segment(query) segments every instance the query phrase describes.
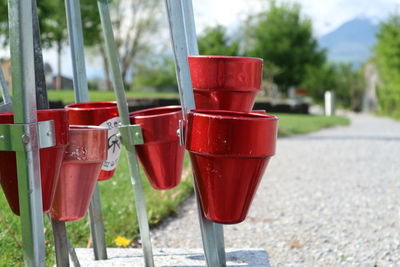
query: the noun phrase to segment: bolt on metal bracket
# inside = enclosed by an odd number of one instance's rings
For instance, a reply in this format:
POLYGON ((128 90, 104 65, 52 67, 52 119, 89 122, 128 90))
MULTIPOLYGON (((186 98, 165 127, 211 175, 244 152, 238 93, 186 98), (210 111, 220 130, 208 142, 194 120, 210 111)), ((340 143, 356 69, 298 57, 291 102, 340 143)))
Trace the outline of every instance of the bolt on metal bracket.
POLYGON ((120 125, 119 128, 120 132, 119 136, 122 144, 126 147, 127 150, 131 151, 134 147, 135 145, 139 145, 144 144, 143 136, 142 132, 141 127, 140 125, 120 125), (128 137, 131 136, 131 138, 128 137))
POLYGON ((46 148, 55 146, 56 142, 55 138, 54 121, 50 120, 51 121, 42 121, 34 123, 18 124, 0 124, 0 151, 33 151, 32 144, 33 143, 32 137, 38 136, 39 148, 46 148))

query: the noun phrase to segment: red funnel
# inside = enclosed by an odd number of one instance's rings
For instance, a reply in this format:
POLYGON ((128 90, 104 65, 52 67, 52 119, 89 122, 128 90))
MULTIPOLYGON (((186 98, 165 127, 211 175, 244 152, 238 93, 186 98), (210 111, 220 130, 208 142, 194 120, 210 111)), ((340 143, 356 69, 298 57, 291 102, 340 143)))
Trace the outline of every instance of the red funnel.
POLYGON ((194 91, 195 102, 197 109, 229 110, 236 111, 250 112, 254 104, 257 92, 260 91, 262 76, 262 70, 263 60, 259 58, 220 56, 188 56, 193 89, 194 91))
POLYGON ((201 203, 206 217, 214 222, 228 224, 238 223, 244 220, 270 158, 275 152, 277 129, 277 118, 271 115, 252 113, 233 112, 227 111, 193 110, 188 113, 188 122, 186 136, 186 147, 189 151, 197 187, 199 191, 201 203))
POLYGON ((60 173, 60 177, 51 211, 51 216, 60 221, 74 221, 82 219, 85 215, 89 206, 96 183, 103 164, 107 157, 107 139, 108 129, 103 127, 93 126, 74 126, 70 126, 70 141, 65 153, 60 173))
POLYGON ((109 129, 108 136, 108 156, 102 167, 98 180, 106 180, 111 178, 114 174, 119 160, 120 152, 122 147, 118 138, 117 139, 118 130, 118 126, 120 122, 117 105, 115 101, 104 101, 102 102, 90 102, 67 105, 66 108, 69 112, 69 123, 72 125, 92 125, 105 127, 109 129))
POLYGON ((140 124, 143 133, 144 145, 136 145, 136 151, 151 184, 156 189, 169 189, 178 185, 181 177, 184 158, 184 147, 180 147, 177 131, 179 127, 179 122, 182 118, 181 106, 167 106, 137 111, 130 114, 130 119, 132 124, 140 124))
MULTIPOLYGON (((37 111, 38 121, 54 120, 56 139, 56 146, 47 148, 40 149, 40 160, 41 182, 42 194, 43 212, 47 213, 51 206, 53 200, 63 156, 66 146, 68 143, 68 118, 66 110, 62 109, 56 109, 52 110, 41 110, 37 111)), ((9 204, 13 212, 18 215, 20 215, 18 193, 18 184, 16 160, 16 153, 13 151, 0 151, 0 182, 9 204)), ((2 113, 0 116, 0 124, 14 124, 13 113, 2 113)))

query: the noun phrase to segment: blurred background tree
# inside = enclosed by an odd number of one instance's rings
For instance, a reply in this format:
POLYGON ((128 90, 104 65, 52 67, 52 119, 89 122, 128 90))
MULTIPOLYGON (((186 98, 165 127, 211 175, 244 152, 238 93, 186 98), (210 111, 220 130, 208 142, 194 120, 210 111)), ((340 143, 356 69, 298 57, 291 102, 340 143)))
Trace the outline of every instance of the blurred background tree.
POLYGON ((154 59, 146 60, 145 64, 138 65, 136 70, 135 77, 133 83, 133 87, 138 90, 143 91, 150 90, 154 90, 158 92, 167 91, 177 91, 177 82, 175 72, 175 68, 173 60, 170 56, 165 55, 161 55, 153 58, 154 59))
MULTIPOLYGON (((120 0, 118 1, 112 0, 111 10, 114 34, 116 43, 120 58, 122 76, 127 88, 132 76, 136 73, 134 70, 141 67, 146 62, 148 58, 154 55, 155 46, 160 43, 160 31, 162 28, 161 24, 163 16, 162 15, 163 2, 158 0, 120 0)), ((110 80, 108 76, 109 74, 108 68, 106 63, 107 61, 104 48, 100 49, 103 58, 105 73, 108 82, 110 80)))
POLYGON ((397 118, 400 118, 400 15, 398 12, 391 14, 388 20, 380 24, 380 28, 377 37, 377 43, 375 49, 375 61, 379 70, 380 82, 377 93, 381 111, 385 114, 389 114, 397 118))
POLYGON ((213 27, 209 27, 205 28, 203 32, 199 35, 198 39, 199 53, 203 55, 214 55, 235 56, 239 55, 239 40, 231 40, 227 34, 227 31, 225 27, 221 25, 217 25, 213 27))
POLYGON ((319 49, 317 41, 313 36, 311 20, 305 17, 301 14, 301 8, 299 4, 286 2, 278 4, 272 0, 268 9, 256 15, 249 17, 245 26, 245 35, 246 41, 245 46, 245 55, 264 58, 265 62, 265 71, 272 69, 279 69, 273 80, 283 92, 287 91, 290 86, 299 86, 304 79, 306 74, 307 66, 320 67, 326 62, 325 51, 319 49))
MULTIPOLYGON (((264 75, 263 88, 267 97, 277 97, 273 93, 277 87, 281 95, 285 96, 289 87, 306 89, 310 96, 318 102, 323 101, 323 95, 326 90, 333 90, 342 106, 355 109, 359 109, 363 92, 363 78, 360 71, 349 65, 328 62, 325 51, 319 48, 312 29, 312 21, 303 15, 300 4, 284 1, 271 1, 268 7, 250 16, 233 31, 221 25, 206 27, 198 36, 200 54, 213 55, 244 56, 260 57, 264 59, 264 75)), ((143 91, 172 91, 177 89, 172 52, 168 45, 167 26, 163 4, 157 0, 127 0, 111 1, 112 21, 121 64, 121 69, 127 89, 132 88, 143 91)), ((399 35, 399 19, 397 15, 382 25, 376 52, 376 59, 382 74, 382 87, 378 93, 384 110, 388 112, 395 110, 399 87, 399 77, 396 52, 400 46, 395 34, 399 35)), ((58 55, 58 72, 57 77, 61 79, 62 62, 61 57, 68 38, 64 4, 64 0, 38 0, 42 41, 45 48, 55 47, 58 55)), ((107 60, 103 43, 96 1, 88 0, 81 0, 85 45, 90 51, 88 55, 102 59, 102 63, 105 88, 111 89, 107 60)), ((0 12, 0 41, 4 47, 7 43, 8 35, 7 12, 0 12)), ((7 1, 0 1, 0 10, 7 10, 7 1)))

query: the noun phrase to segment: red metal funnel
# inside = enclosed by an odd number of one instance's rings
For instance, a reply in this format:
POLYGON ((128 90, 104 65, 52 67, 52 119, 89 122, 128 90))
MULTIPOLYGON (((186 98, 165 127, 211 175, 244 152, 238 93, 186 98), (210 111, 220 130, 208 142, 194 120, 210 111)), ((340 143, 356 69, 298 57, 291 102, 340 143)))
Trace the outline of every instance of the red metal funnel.
POLYGON ((107 157, 107 141, 108 129, 104 127, 92 126, 80 126, 72 125, 69 132, 70 140, 65 152, 60 173, 60 177, 51 211, 51 216, 60 221, 76 221, 82 219, 85 215, 89 206, 95 186, 103 164, 107 157))
POLYGON ((109 129, 108 136, 108 157, 103 166, 98 180, 105 180, 109 179, 114 175, 118 162, 122 145, 117 137, 118 131, 118 126, 120 122, 117 105, 116 101, 103 101, 101 102, 92 102, 72 104, 65 107, 69 112, 69 123, 72 125, 92 125, 105 127, 109 129))
POLYGON ((262 70, 263 60, 259 58, 220 56, 188 56, 193 89, 194 91, 195 102, 197 109, 229 110, 236 111, 250 112, 255 102, 256 95, 260 90, 262 78, 262 70))
POLYGON ((178 185, 180 181, 181 177, 184 158, 184 147, 180 146, 177 131, 179 127, 179 122, 182 118, 181 106, 167 106, 137 111, 130 114, 131 124, 140 124, 143 134, 144 144, 136 146, 137 154, 143 166, 147 176, 152 186, 156 189, 169 189, 178 185))
MULTIPOLYGON (((68 143, 68 120, 67 111, 63 109, 55 109, 51 110, 41 110, 37 111, 38 121, 54 120, 56 139, 56 146, 53 147, 40 149, 40 160, 41 182, 42 194, 43 212, 47 213, 50 209, 53 200, 63 156, 66 147, 68 143)), ((16 160, 16 153, 13 151, 0 151, 0 182, 9 204, 12 210, 16 215, 20 215, 18 193, 18 184, 16 160)), ((2 113, 0 116, 0 124, 13 124, 14 122, 13 113, 2 113)))
POLYGON ((189 151, 197 187, 199 191, 201 203, 206 217, 214 222, 228 224, 238 223, 244 220, 270 158, 275 152, 277 129, 277 117, 265 114, 223 111, 199 110, 191 110, 188 115, 188 121, 186 135, 186 147, 189 151))

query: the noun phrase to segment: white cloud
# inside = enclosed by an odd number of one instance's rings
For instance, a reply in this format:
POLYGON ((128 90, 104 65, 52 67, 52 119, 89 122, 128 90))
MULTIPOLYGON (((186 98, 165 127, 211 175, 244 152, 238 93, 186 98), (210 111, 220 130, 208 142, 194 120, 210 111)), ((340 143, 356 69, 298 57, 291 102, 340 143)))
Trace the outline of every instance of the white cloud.
MULTIPOLYGON (((370 1, 362 0, 301 0, 297 1, 293 0, 288 0, 292 2, 297 2, 301 4, 303 13, 312 19, 316 35, 321 35, 330 32, 345 22, 356 17, 366 17, 371 19, 376 22, 386 18, 390 12, 400 8, 400 0, 374 0, 370 1)), ((195 11, 196 21, 199 31, 208 25, 212 25, 219 23, 229 27, 235 27, 239 21, 243 20, 248 14, 254 13, 266 7, 268 1, 254 0, 193 0, 193 4, 195 11)))

